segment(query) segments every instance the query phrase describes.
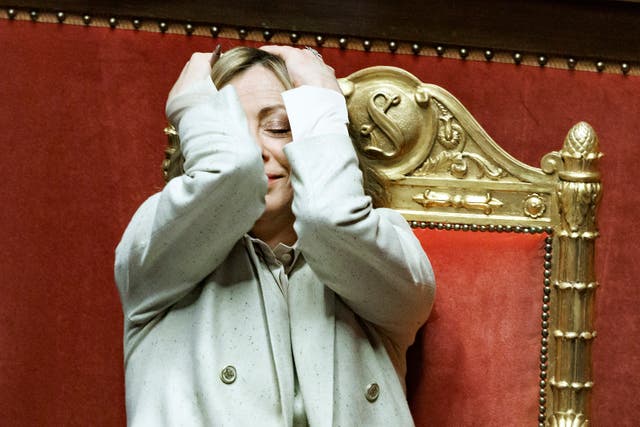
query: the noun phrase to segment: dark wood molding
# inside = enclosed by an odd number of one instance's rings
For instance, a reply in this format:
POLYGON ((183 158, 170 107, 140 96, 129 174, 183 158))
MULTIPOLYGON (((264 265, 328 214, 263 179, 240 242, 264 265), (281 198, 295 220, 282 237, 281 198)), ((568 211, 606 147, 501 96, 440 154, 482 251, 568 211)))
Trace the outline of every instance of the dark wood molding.
POLYGON ((280 0, 265 2, 258 0, 162 2, 148 0, 134 1, 89 1, 67 0, 14 1, 4 2, 0 0, 0 7, 87 14, 107 17, 112 16, 211 24, 297 32, 309 34, 355 37, 365 39, 418 43, 427 46, 443 45, 447 46, 512 51, 609 61, 640 62, 640 0, 585 0, 581 1, 561 0, 492 0, 488 1, 470 0, 379 1, 347 0, 303 1, 293 2, 280 0))

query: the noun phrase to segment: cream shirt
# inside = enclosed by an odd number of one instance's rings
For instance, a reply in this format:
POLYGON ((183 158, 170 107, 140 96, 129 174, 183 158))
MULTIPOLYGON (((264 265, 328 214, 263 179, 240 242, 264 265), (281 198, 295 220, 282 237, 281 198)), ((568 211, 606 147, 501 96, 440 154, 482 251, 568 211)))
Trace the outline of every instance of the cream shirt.
MULTIPOLYGON (((288 275, 298 259, 300 252, 293 247, 280 243, 272 250, 266 243, 259 239, 247 236, 248 241, 253 247, 261 262, 256 268, 260 268, 263 272, 261 276, 267 279, 263 281, 270 287, 264 292, 273 292, 276 286, 281 293, 284 299, 288 301, 287 295, 289 282, 288 275), (273 279, 272 283, 269 279, 269 275, 273 279)), ((300 391, 297 371, 294 364, 294 392, 293 415, 293 427, 303 427, 308 426, 308 422, 304 408, 304 404, 303 397, 300 391)))

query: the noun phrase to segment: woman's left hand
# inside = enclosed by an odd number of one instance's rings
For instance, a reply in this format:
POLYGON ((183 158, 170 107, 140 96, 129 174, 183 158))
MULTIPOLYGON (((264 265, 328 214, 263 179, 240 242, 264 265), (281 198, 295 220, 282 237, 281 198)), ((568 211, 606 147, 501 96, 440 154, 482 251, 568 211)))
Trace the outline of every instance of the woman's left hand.
POLYGON ((306 85, 320 87, 337 91, 338 93, 342 93, 335 76, 335 70, 323 62, 321 55, 311 48, 302 49, 286 46, 280 46, 271 45, 267 46, 262 46, 261 49, 280 57, 284 60, 290 77, 295 87, 306 85))

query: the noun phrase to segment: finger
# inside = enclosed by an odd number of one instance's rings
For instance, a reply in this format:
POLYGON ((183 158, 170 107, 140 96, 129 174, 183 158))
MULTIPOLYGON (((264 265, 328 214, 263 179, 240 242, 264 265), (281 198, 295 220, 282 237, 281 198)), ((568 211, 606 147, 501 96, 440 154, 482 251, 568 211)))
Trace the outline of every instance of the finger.
POLYGON ((292 64, 297 63, 312 61, 315 63, 319 62, 324 63, 322 56, 314 49, 309 47, 301 48, 297 48, 286 46, 269 45, 260 47, 260 49, 282 58, 288 66, 292 64))
POLYGON ((260 50, 262 50, 266 51, 270 53, 275 53, 285 51, 288 49, 293 49, 293 48, 289 46, 269 45, 264 45, 259 47, 260 50))
POLYGON ((305 46, 305 48, 303 52, 307 54, 307 55, 311 54, 314 58, 323 62, 323 58, 321 54, 315 49, 309 46, 305 46))
POLYGON ((300 49, 288 46, 269 45, 265 45, 258 48, 274 55, 279 56, 286 61, 294 55, 302 53, 302 49, 300 49))
POLYGON ((211 63, 214 56, 212 52, 205 53, 199 52, 194 52, 188 62, 187 73, 184 78, 191 79, 204 78, 210 75, 211 69, 211 63))
POLYGON ((169 94, 170 97, 181 91, 185 86, 192 82, 203 79, 210 76, 211 70, 210 62, 211 62, 212 53, 204 53, 194 52, 190 59, 183 68, 178 78, 175 82, 169 94))
POLYGON ((210 61, 210 65, 212 68, 214 64, 219 60, 221 53, 221 46, 219 43, 214 50, 211 57, 210 61))

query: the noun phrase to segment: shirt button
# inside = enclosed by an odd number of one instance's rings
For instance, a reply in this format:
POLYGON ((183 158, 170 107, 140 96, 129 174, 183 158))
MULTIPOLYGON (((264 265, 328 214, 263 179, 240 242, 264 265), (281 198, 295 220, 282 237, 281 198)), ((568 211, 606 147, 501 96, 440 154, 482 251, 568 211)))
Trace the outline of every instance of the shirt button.
POLYGON ((286 253, 282 255, 282 260, 283 264, 287 264, 291 261, 292 257, 291 254, 287 253, 286 253))
POLYGON ((235 381, 237 377, 237 373, 235 367, 231 365, 229 365, 222 369, 222 370, 220 374, 220 377, 222 381, 226 384, 230 384, 234 382, 235 381))
POLYGON ((378 399, 380 391, 380 386, 376 383, 372 383, 367 386, 367 387, 365 395, 366 399, 370 402, 374 402, 378 399))

